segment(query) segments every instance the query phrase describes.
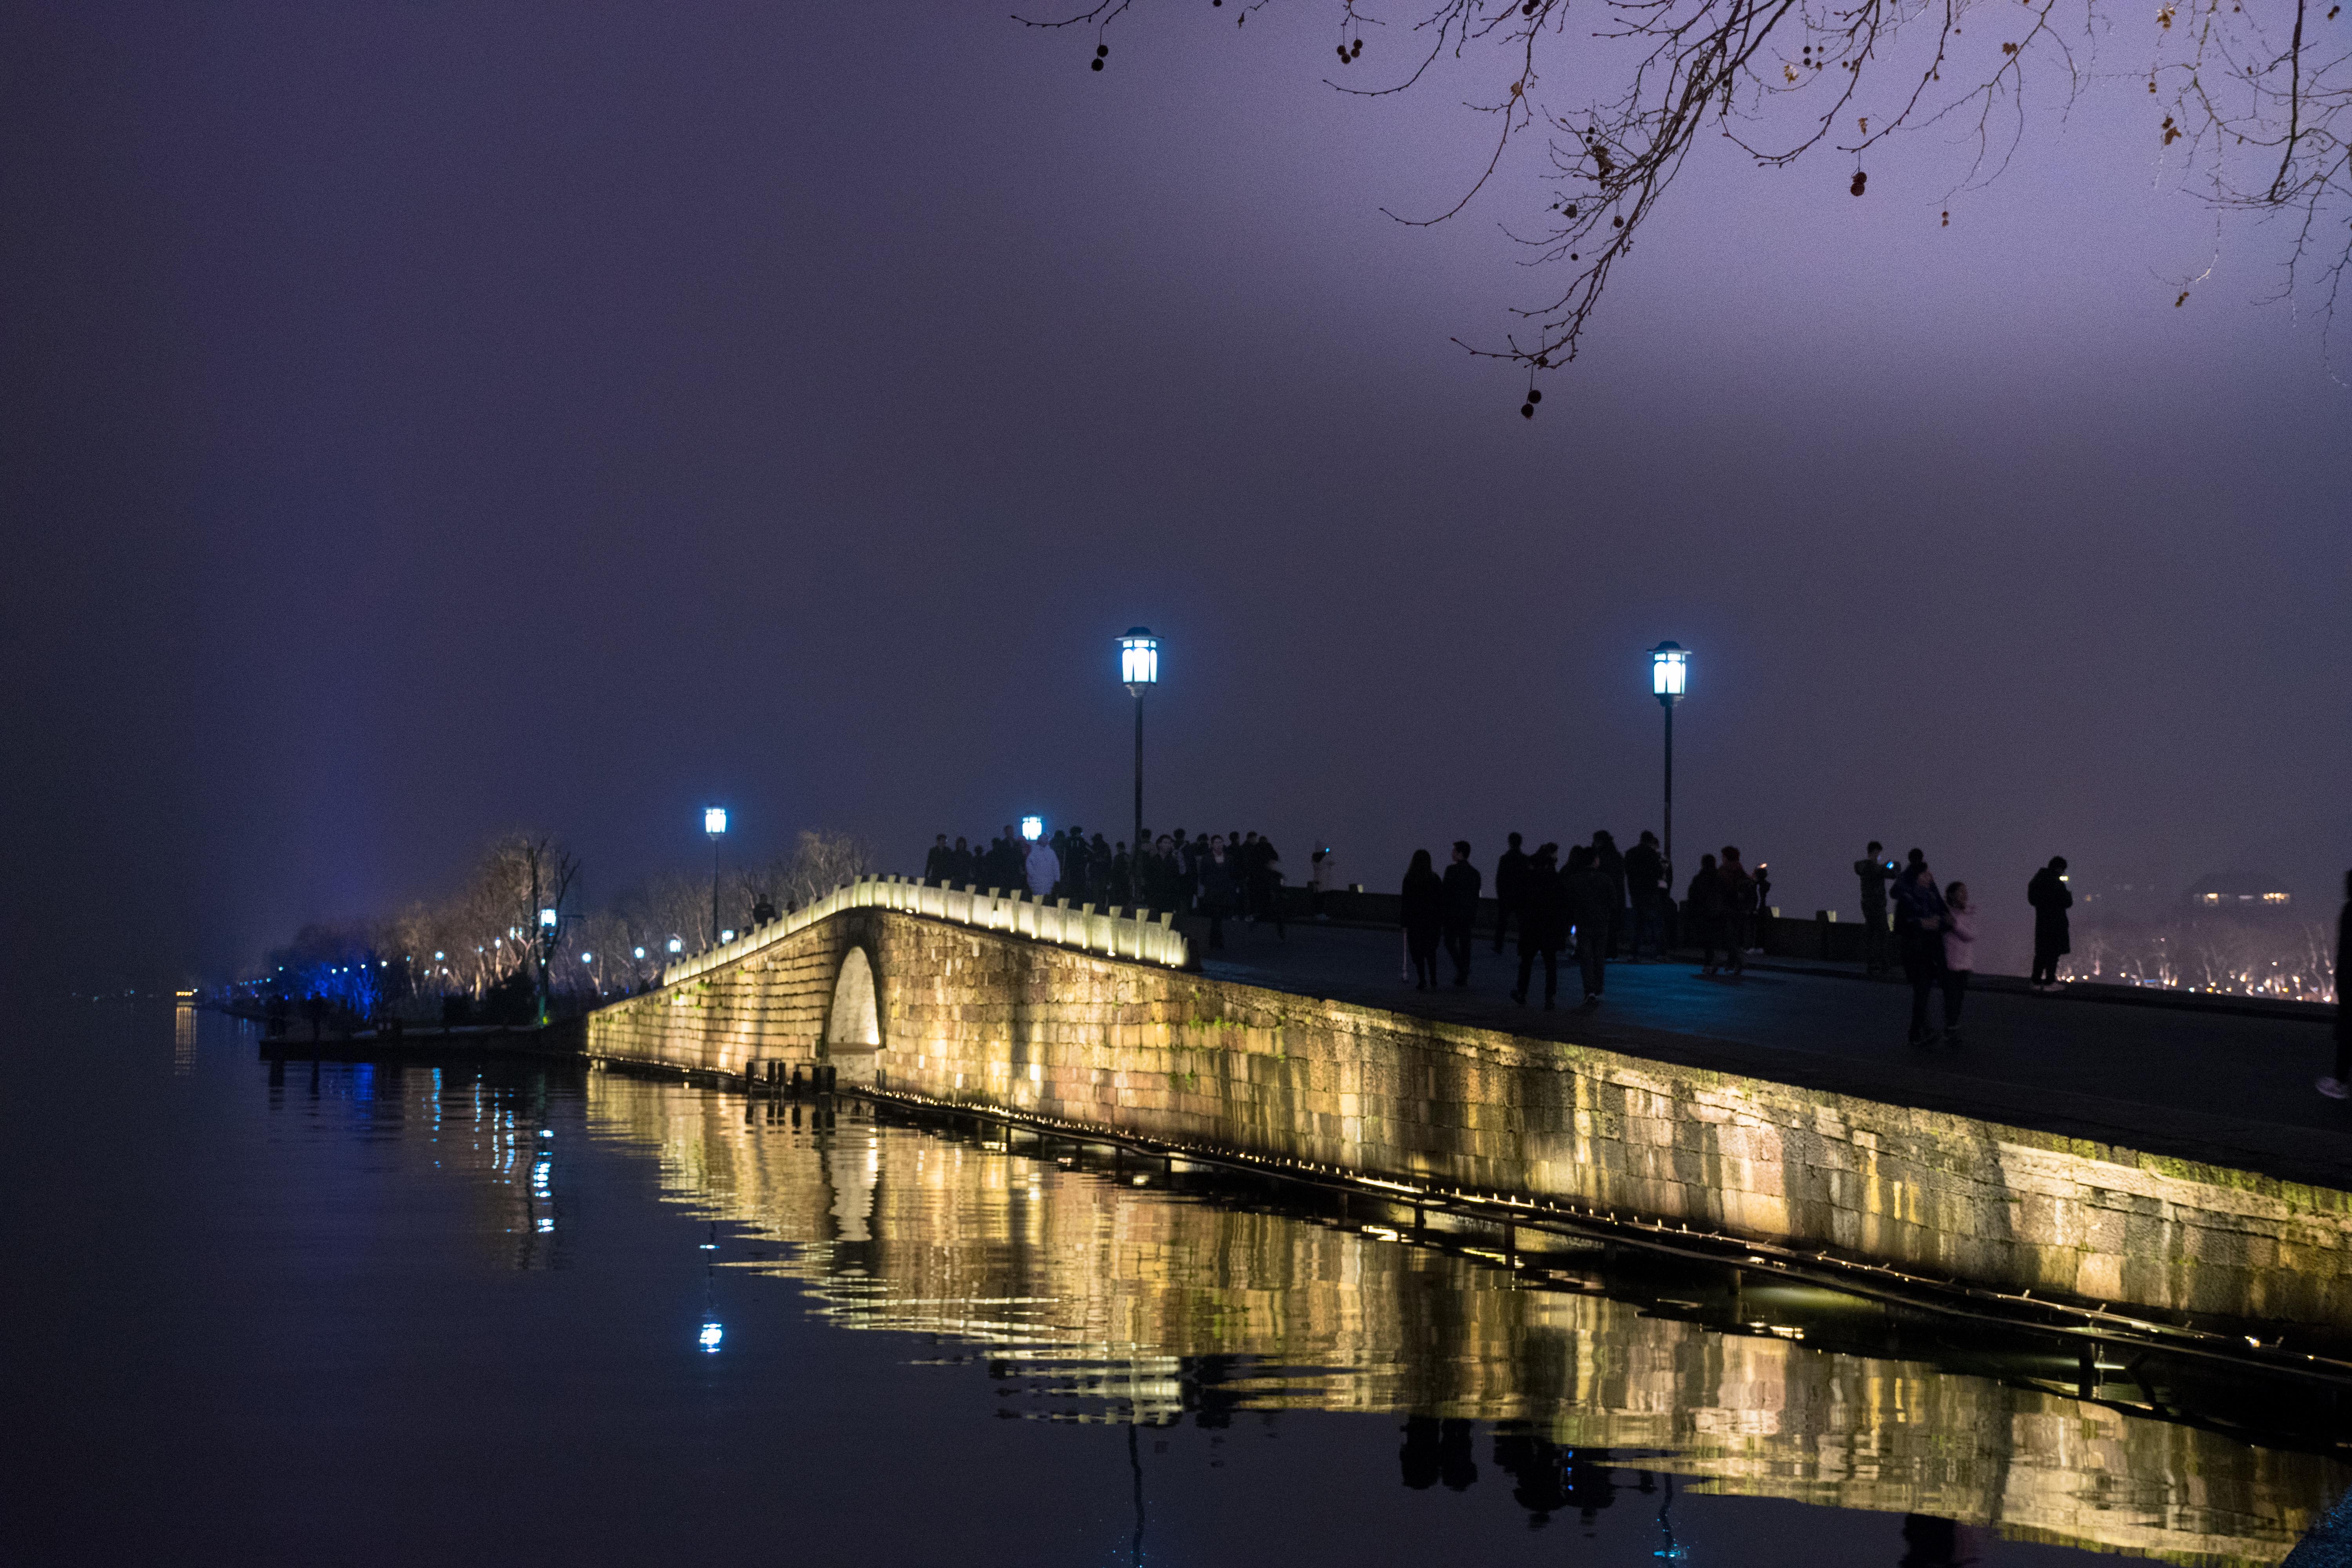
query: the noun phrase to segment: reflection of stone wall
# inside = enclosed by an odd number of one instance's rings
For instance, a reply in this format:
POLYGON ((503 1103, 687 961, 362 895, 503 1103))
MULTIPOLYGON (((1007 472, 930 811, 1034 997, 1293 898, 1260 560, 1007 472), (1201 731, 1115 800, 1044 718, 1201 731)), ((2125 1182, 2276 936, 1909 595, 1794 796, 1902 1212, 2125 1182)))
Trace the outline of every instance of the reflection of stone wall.
POLYGON ((1165 1140, 1481 1190, 1528 1194, 1729 1229, 1990 1282, 2116 1302, 2352 1328, 2352 1195, 2048 1134, 1215 981, 880 910, 859 910, 812 928, 732 965, 591 1016, 592 1053, 735 1073, 751 1058, 816 1059, 839 956, 856 942, 872 957, 884 1016, 877 1071, 887 1088, 940 1100, 994 1106, 1165 1140))
POLYGON ((2196 1563, 2275 1563, 2348 1478, 2322 1458, 2251 1448, 2210 1433, 1896 1361, 1829 1353, 1774 1337, 1726 1337, 1601 1296, 1524 1289, 1505 1270, 1285 1216, 1232 1211, 919 1133, 848 1121, 823 1135, 746 1123, 740 1105, 693 1090, 596 1074, 589 1091, 593 1127, 660 1150, 667 1183, 717 1215, 793 1244, 775 1271, 803 1280, 842 1325, 935 1334, 1033 1373, 1047 1409, 1094 1407, 1165 1419, 1186 1405, 1184 1381, 1204 1363, 1228 1364, 1215 1393, 1242 1405, 1530 1421, 1561 1445, 1656 1453, 1626 1462, 1706 1479, 1718 1490, 1871 1510, 1935 1513, 2020 1534, 2196 1563))

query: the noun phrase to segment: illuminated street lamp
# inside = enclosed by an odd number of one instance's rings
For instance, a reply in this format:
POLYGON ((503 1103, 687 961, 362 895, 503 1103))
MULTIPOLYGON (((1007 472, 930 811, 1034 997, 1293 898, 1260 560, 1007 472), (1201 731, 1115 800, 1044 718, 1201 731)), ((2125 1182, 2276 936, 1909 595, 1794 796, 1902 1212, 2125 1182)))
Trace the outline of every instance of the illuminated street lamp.
POLYGON ((1019 829, 1024 840, 1034 843, 1043 837, 1043 817, 1036 815, 1029 815, 1021 817, 1019 829))
POLYGON ((667 940, 667 952, 674 955, 681 953, 683 947, 682 938, 677 935, 673 935, 667 940))
POLYGON ((1143 699, 1147 690, 1159 681, 1160 643, 1147 627, 1138 626, 1117 638, 1121 681, 1134 700, 1135 725, 1134 767, 1134 831, 1130 843, 1135 853, 1140 854, 1143 825, 1143 699))
POLYGON ((719 928, 719 878, 720 872, 719 851, 720 842, 728 828, 728 814, 723 806, 714 805, 707 807, 704 816, 704 830, 710 840, 713 850, 712 911, 712 929, 715 937, 719 928))
POLYGON ((1670 639, 1651 649, 1654 693, 1663 707, 1664 719, 1664 858, 1666 868, 1669 900, 1673 895, 1674 867, 1672 852, 1672 739, 1674 709, 1686 693, 1689 653, 1670 639))

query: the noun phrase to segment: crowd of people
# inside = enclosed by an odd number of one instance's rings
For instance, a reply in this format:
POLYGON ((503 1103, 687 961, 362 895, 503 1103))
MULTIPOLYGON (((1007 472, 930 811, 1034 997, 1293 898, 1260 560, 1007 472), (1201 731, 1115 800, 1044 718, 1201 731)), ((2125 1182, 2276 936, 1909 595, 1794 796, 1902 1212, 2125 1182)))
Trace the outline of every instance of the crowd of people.
MULTIPOLYGON (((1278 936, 1287 937, 1282 890, 1286 877, 1279 852, 1270 838, 1254 831, 1192 837, 1181 827, 1156 837, 1145 831, 1141 854, 1076 825, 1031 840, 1008 825, 983 847, 940 833, 926 858, 926 881, 1024 891, 1035 898, 1205 917, 1210 948, 1223 948, 1226 920, 1271 921, 1278 936)), ((1338 886, 1329 849, 1318 847, 1311 860, 1308 886, 1317 901, 1338 886)))
MULTIPOLYGON (((1740 975, 1758 940, 1758 917, 1769 910, 1769 867, 1747 868, 1736 845, 1702 857, 1678 903, 1656 836, 1647 831, 1622 853, 1607 829, 1566 850, 1549 841, 1528 852, 1517 832, 1494 865, 1492 951, 1500 954, 1516 935, 1515 1003, 1527 1005, 1539 967, 1546 1009, 1555 1006, 1562 956, 1576 963, 1587 1008, 1601 1003, 1608 963, 1666 958, 1669 945, 1697 949, 1703 975, 1740 975)), ((1032 841, 1010 825, 983 843, 939 834, 925 860, 925 880, 1205 919, 1209 948, 1223 948, 1227 920, 1266 921, 1286 936, 1283 858, 1270 838, 1255 831, 1192 836, 1183 829, 1142 837, 1143 852, 1074 826, 1032 841)), ((1979 906, 1965 880, 1939 884, 1920 848, 1898 864, 1874 840, 1853 867, 1860 886, 1865 971, 1877 975, 1898 966, 1912 993, 1908 1040, 1916 1046, 1959 1044, 1964 1001, 1974 972, 1979 906), (1940 1029, 1930 1017, 1940 996, 1940 1029)), ((1490 891, 1467 841, 1455 841, 1442 872, 1426 848, 1414 853, 1400 890, 1406 958, 1415 989, 1435 989, 1447 964, 1455 988, 1469 985, 1481 901, 1490 891)), ((2056 856, 2032 875, 2024 896, 2034 915, 2032 990, 2059 991, 2059 963, 2071 950, 2069 864, 2056 856)), ((2339 1004, 2336 1068, 2316 1085, 2330 1099, 2352 1099, 2352 1026, 2339 1004)), ((1315 849, 1306 879, 1313 912, 1321 917, 1326 896, 1343 888, 1331 849, 1315 849)), ((2337 974, 2352 952, 2352 873, 2347 873, 2347 903, 2338 921, 2337 974)))

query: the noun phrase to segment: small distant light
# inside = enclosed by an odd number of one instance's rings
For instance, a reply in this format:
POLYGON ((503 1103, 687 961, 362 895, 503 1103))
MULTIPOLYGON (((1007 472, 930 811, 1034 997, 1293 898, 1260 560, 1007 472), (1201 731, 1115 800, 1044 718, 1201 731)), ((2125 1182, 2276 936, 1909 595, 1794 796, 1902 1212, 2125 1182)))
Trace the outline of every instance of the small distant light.
POLYGON ((667 945, 667 951, 671 953, 677 953, 681 952, 683 944, 680 937, 674 935, 668 939, 667 945))
POLYGON ((557 910, 552 908, 542 908, 539 912, 539 923, 541 928, 551 929, 557 924, 557 910))
POLYGON ((1160 644, 1146 626, 1135 626, 1117 639, 1121 681, 1139 696, 1139 688, 1158 683, 1160 644))
POLYGON ((1663 642, 1651 651, 1653 662, 1654 693, 1662 702, 1670 704, 1683 698, 1686 690, 1688 652, 1673 641, 1663 642))
POLYGON ((634 958, 641 961, 646 958, 646 949, 642 946, 638 946, 634 949, 634 958))
POLYGON ((437 962, 446 960, 446 952, 437 950, 434 953, 434 959, 437 962))
POLYGON ((1034 842, 1041 838, 1043 835, 1043 819, 1041 816, 1031 815, 1021 817, 1020 829, 1022 837, 1026 840, 1034 842))
POLYGON ((555 1229, 555 1222, 552 1218, 543 1217, 537 1220, 536 1227, 538 1232, 542 1234, 551 1233, 555 1229))
POLYGON ((705 1353, 717 1353, 720 1351, 723 1338, 723 1329, 721 1324, 714 1320, 702 1323, 698 1339, 698 1347, 705 1353))
POLYGON ((580 954, 581 962, 584 964, 591 963, 593 960, 593 953, 584 951, 580 954))
POLYGON ((719 941, 723 942, 734 941, 737 933, 731 927, 721 931, 719 941))
POLYGON ((715 837, 724 834, 728 827, 728 814, 723 806, 712 805, 706 808, 704 818, 705 833, 715 837))

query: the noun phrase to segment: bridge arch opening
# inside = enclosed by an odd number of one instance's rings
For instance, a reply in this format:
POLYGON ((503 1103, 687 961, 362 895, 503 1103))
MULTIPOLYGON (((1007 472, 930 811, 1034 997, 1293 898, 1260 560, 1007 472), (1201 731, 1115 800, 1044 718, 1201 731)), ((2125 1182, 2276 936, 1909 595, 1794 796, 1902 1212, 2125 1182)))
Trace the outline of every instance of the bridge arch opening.
POLYGON ((877 994, 872 963, 864 946, 853 946, 843 959, 828 1010, 824 1036, 825 1054, 842 1079, 855 1083, 873 1083, 877 1058, 882 1047, 877 994))

